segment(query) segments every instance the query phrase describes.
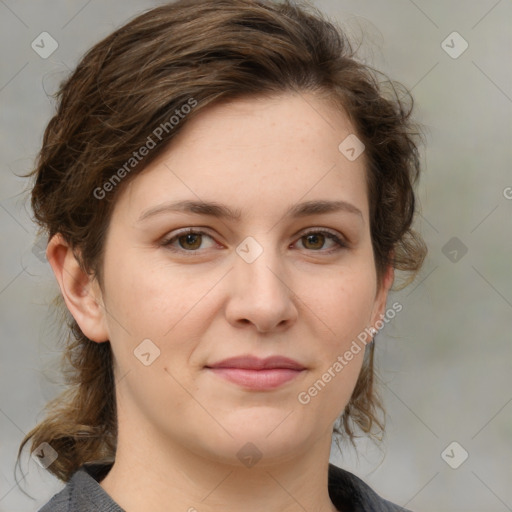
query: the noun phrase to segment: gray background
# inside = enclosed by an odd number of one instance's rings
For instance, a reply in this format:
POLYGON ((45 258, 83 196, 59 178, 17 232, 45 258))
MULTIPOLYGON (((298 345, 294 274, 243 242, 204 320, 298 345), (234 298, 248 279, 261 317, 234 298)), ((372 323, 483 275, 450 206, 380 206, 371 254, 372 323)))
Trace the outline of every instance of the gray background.
MULTIPOLYGON (((417 225, 429 245, 429 254, 423 270, 411 286, 390 296, 389 305, 398 299, 405 307, 378 337, 378 358, 384 398, 389 415, 386 438, 379 449, 363 439, 359 444, 359 456, 348 450, 342 460, 333 448, 332 461, 360 475, 380 494, 415 511, 501 512, 512 509, 512 376, 511 367, 512 262, 512 188, 511 157, 512 81, 510 61, 512 53, 511 0, 454 1, 398 0, 318 0, 313 3, 336 20, 357 40, 364 34, 361 58, 412 89, 416 102, 416 119, 424 125, 428 143, 422 154, 424 170, 419 191, 421 214, 417 225), (440 454, 455 440, 470 456, 457 470, 448 465, 440 454), (447 54, 440 43, 456 30, 470 46, 456 59, 447 54)), ((49 313, 50 300, 57 289, 48 267, 33 254, 35 234, 26 200, 26 180, 16 176, 30 171, 53 106, 48 96, 88 48, 138 12, 158 4, 150 1, 101 2, 97 0, 48 1, 0 0, 0 49, 2 61, 0 79, 1 126, 0 151, 0 223, 2 250, 0 257, 0 433, 0 512, 33 511, 63 485, 27 457, 23 458, 24 487, 36 500, 31 500, 15 486, 13 471, 16 451, 22 436, 40 420, 42 407, 59 390, 57 328, 49 313), (42 31, 50 33, 60 46, 49 58, 42 59, 30 46, 42 31)), ((447 460, 458 463, 462 451, 457 446, 447 460)), ((456 52, 462 45, 456 37, 450 44, 456 52)))

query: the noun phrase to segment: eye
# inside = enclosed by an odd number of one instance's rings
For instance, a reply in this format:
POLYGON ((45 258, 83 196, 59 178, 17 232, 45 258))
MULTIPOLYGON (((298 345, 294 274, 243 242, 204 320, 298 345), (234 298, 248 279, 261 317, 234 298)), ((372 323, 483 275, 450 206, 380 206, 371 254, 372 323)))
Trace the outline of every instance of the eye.
MULTIPOLYGON (((212 236, 202 230, 191 228, 185 228, 172 236, 161 241, 161 245, 175 252, 192 256, 200 253, 199 249, 206 249, 215 247, 215 242, 212 236), (208 247, 202 247, 205 237, 212 241, 208 247)), ((300 241, 305 249, 315 252, 325 253, 329 254, 349 247, 348 243, 341 238, 334 232, 329 231, 325 229, 310 230, 302 234, 296 243, 300 241), (322 250, 327 242, 331 241, 331 247, 326 250, 322 250)))
POLYGON ((179 252, 185 252, 194 253, 201 247, 204 236, 212 240, 214 239, 205 232, 188 228, 161 242, 161 245, 174 251, 179 252), (177 242, 178 248, 176 245, 177 242))
POLYGON ((343 248, 348 248, 348 244, 335 233, 324 229, 322 230, 311 230, 305 233, 303 233, 299 240, 300 240, 305 248, 318 252, 332 253, 342 249, 343 248), (320 251, 325 243, 329 239, 334 246, 327 250, 320 251))

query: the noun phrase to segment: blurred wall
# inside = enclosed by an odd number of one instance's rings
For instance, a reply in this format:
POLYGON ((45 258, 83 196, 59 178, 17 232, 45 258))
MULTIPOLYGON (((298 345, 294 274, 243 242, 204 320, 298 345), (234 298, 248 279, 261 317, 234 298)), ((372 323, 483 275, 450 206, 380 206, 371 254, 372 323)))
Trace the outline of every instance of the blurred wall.
MULTIPOLYGON (((377 338, 377 354, 383 395, 388 412, 387 437, 379 448, 362 439, 357 455, 347 448, 342 457, 333 445, 332 461, 358 474, 385 497, 417 512, 435 511, 498 512, 512 509, 512 354, 511 333, 512 303, 512 67, 512 3, 507 0, 464 1, 460 0, 316 0, 314 4, 340 24, 354 39, 362 41, 361 58, 410 88, 416 101, 416 120, 422 123, 427 143, 421 154, 424 168, 419 191, 421 213, 417 225, 429 245, 429 255, 422 272, 411 286, 390 296, 389 303, 399 301, 404 308, 377 338)), ((40 259, 26 196, 26 181, 18 176, 30 170, 52 111, 49 95, 87 49, 128 19, 158 2, 135 0, 116 2, 47 0, 42 2, 4 0, 0 2, 0 98, 1 112, 0 227, 2 250, 0 256, 0 512, 34 511, 63 486, 26 456, 23 460, 23 486, 36 500, 29 499, 15 484, 13 473, 18 443, 41 417, 42 406, 58 392, 56 329, 49 314, 49 302, 57 289, 48 265, 40 259)))

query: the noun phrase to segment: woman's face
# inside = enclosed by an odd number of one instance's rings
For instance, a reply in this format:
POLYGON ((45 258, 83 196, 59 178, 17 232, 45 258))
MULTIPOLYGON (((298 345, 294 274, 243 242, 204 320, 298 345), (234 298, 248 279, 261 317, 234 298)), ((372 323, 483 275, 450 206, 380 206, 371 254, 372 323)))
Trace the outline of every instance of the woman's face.
POLYGON ((311 94, 287 94, 268 99, 244 99, 208 108, 191 120, 170 148, 128 184, 119 196, 113 212, 105 246, 103 302, 106 310, 106 335, 111 342, 116 364, 118 410, 120 425, 147 440, 158 441, 159 450, 178 445, 208 458, 233 462, 246 443, 255 445, 265 460, 286 460, 293 454, 308 450, 317 440, 331 434, 333 424, 348 402, 362 366, 364 346, 348 360, 344 356, 360 333, 375 324, 384 308, 390 275, 379 292, 371 243, 364 155, 350 160, 337 148, 353 131, 346 117, 329 104, 311 94), (275 360, 275 369, 247 369, 248 361, 220 364, 228 358, 249 357, 261 359, 277 356, 295 360, 295 368, 275 360), (313 208, 316 202, 332 206, 313 208))

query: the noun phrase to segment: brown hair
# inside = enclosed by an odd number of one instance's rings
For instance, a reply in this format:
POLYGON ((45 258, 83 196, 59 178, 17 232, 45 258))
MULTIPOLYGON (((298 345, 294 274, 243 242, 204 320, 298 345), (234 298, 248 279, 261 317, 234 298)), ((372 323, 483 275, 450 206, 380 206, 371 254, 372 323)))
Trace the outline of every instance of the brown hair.
MULTIPOLYGON (((209 104, 250 95, 260 96, 292 91, 326 94, 345 110, 366 148, 371 234, 379 285, 387 265, 413 274, 420 269, 426 250, 421 238, 411 228, 415 207, 414 187, 420 168, 415 136, 420 135, 410 119, 413 101, 407 90, 400 96, 393 81, 378 81, 378 72, 354 59, 355 52, 342 31, 314 8, 285 1, 244 0, 183 0, 148 10, 111 34, 88 51, 57 93, 58 110, 47 126, 35 170, 30 174, 36 179, 32 191, 32 206, 36 220, 49 237, 60 232, 74 250, 83 268, 102 283, 101 264, 106 231, 115 199, 124 185, 161 153, 186 123, 209 104), (141 147, 147 145, 150 136, 157 144, 139 163, 131 160, 141 147), (176 123, 170 121, 187 103, 195 106, 176 123), (123 179, 118 186, 104 187, 116 174, 123 179), (386 93, 382 84, 393 84, 386 93)), ((25 444, 31 439, 31 453, 43 442, 48 442, 59 455, 47 470, 65 482, 85 462, 115 457, 117 430, 113 360, 110 343, 91 343, 68 312, 69 333, 64 354, 68 389, 47 405, 47 417, 26 435, 19 449, 18 460, 25 444)), ((353 441, 356 427, 371 435, 375 426, 384 429, 378 412, 383 410, 374 386, 373 344, 369 344, 354 392, 341 418, 344 433, 336 427, 333 431, 353 441)))

